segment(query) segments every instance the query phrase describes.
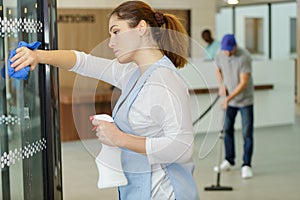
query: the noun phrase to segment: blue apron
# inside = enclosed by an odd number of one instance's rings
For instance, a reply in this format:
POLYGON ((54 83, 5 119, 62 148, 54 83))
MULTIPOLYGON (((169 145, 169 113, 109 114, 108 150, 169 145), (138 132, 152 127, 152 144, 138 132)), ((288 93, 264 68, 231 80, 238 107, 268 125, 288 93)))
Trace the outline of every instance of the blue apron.
MULTIPOLYGON (((134 152, 124 148, 125 149, 121 149, 121 158, 123 170, 128 181, 128 185, 119 187, 119 200, 150 200, 151 196, 151 166, 148 161, 147 156, 134 152)), ((165 55, 161 60, 147 69, 139 79, 140 73, 138 69, 134 72, 127 85, 115 106, 112 114, 115 123, 121 131, 136 135, 132 129, 128 120, 129 111, 137 96, 152 72, 159 67, 165 67, 176 72, 176 69, 170 60, 165 55)), ((193 162, 181 164, 175 163, 161 165, 166 169, 166 171, 174 190, 176 200, 199 200, 197 188, 192 175, 194 167, 193 162)))

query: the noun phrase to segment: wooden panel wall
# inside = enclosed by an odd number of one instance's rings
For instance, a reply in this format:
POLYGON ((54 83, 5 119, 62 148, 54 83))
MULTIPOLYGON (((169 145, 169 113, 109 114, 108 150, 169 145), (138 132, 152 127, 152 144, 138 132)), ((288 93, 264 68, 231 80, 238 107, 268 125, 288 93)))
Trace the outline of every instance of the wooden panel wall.
MULTIPOLYGON (((91 53, 99 44, 103 46, 103 42, 109 39, 108 26, 108 14, 112 11, 107 9, 103 10, 104 9, 58 9, 58 48, 61 49, 72 49, 86 52, 87 53, 91 53)), ((64 70, 60 70, 60 86, 63 87, 72 88, 74 80, 76 75, 70 72, 64 70)), ((111 54, 110 48, 106 48, 105 51, 109 53, 106 54, 111 54)), ((109 88, 110 86, 104 84, 103 88, 109 88)))

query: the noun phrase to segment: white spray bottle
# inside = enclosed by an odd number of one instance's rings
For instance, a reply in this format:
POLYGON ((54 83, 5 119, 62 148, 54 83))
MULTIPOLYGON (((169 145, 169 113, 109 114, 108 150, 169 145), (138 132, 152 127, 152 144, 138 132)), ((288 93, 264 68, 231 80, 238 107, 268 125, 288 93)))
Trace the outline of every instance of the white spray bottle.
MULTIPOLYGON (((116 187, 128 184, 127 180, 123 172, 123 171, 121 163, 121 150, 117 147, 110 146, 103 144, 102 143, 102 147, 100 152, 96 158, 95 160, 98 170, 99 175, 98 182, 98 188, 101 189, 111 187, 116 187)), ((90 116, 90 120, 96 119, 97 120, 102 120, 110 122, 114 122, 111 116, 110 116, 106 114, 102 114, 98 115, 90 116)))

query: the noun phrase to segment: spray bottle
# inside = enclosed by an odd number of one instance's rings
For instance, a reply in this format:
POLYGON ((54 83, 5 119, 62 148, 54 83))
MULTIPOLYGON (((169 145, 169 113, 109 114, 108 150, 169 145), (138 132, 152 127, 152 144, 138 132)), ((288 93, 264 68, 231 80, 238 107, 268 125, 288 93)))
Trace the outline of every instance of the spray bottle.
MULTIPOLYGON (((103 144, 102 143, 102 147, 100 152, 96 158, 95 160, 98 170, 99 175, 98 182, 98 188, 101 189, 111 187, 116 187, 126 185, 128 184, 127 180, 123 172, 122 166, 121 163, 121 150, 117 147, 110 146, 103 144)), ((102 114, 98 115, 90 116, 90 120, 102 120, 110 122, 114 122, 111 116, 110 116, 106 114, 102 114)))

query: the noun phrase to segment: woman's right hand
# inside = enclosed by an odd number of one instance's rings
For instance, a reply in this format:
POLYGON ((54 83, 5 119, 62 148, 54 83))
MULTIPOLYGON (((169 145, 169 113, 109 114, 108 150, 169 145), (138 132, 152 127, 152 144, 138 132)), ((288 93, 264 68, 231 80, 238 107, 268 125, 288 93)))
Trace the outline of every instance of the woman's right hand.
POLYGON ((27 66, 30 66, 30 70, 34 70, 37 64, 39 63, 37 54, 38 50, 31 50, 25 47, 21 47, 17 49, 16 50, 16 55, 11 58, 10 61, 12 62, 11 67, 15 68, 15 71, 17 71, 27 66))

